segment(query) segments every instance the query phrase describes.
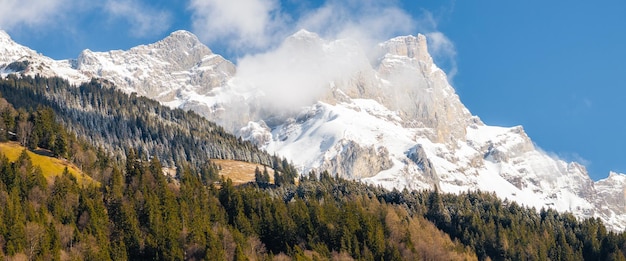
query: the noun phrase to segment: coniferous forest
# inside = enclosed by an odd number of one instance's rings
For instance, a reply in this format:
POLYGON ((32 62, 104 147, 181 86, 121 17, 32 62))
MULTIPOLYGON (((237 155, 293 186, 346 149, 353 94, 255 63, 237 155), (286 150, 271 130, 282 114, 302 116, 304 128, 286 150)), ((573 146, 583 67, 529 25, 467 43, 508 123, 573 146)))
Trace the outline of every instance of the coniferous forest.
POLYGON ((156 156, 167 166, 174 166, 179 161, 200 164, 212 158, 240 160, 268 165, 280 160, 260 150, 250 142, 243 141, 228 133, 224 129, 194 113, 177 109, 173 110, 145 97, 130 96, 115 89, 108 83, 94 80, 76 87, 71 86, 66 80, 60 78, 24 77, 10 75, 4 79, 0 79, 0 92, 3 98, 17 108, 36 112, 41 106, 56 113, 56 120, 63 125, 73 134, 82 137, 93 146, 101 148, 118 158, 123 158, 129 148, 133 148, 149 157, 156 156))
POLYGON ((625 260, 626 234, 608 231, 599 219, 577 220, 574 216, 547 209, 529 209, 512 202, 502 201, 490 193, 470 192, 454 195, 428 191, 389 190, 336 177, 328 172, 299 175, 287 161, 268 155, 251 144, 237 139, 219 127, 192 113, 170 109, 144 98, 125 95, 96 81, 76 87, 56 78, 10 77, 0 80, 0 142, 18 143, 26 149, 64 160, 77 166, 97 182, 80 184, 69 171, 50 179, 25 151, 13 162, 0 152, 0 259, 15 260, 516 260, 625 260), (219 178, 219 167, 211 163, 212 158, 243 160, 262 164, 277 171, 280 182, 269 185, 266 175, 258 174, 257 182, 236 186, 229 180, 219 178), (176 167, 175 177, 163 175, 164 166, 176 167))

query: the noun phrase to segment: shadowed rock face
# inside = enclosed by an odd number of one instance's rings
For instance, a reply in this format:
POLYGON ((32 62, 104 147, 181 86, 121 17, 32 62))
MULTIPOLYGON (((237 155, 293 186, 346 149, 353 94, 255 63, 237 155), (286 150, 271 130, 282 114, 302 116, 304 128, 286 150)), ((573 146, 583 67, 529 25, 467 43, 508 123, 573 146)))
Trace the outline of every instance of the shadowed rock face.
POLYGON ((407 157, 413 161, 423 172, 424 176, 427 180, 433 184, 439 184, 439 179, 434 166, 432 162, 428 157, 423 147, 419 143, 413 147, 407 152, 407 157))

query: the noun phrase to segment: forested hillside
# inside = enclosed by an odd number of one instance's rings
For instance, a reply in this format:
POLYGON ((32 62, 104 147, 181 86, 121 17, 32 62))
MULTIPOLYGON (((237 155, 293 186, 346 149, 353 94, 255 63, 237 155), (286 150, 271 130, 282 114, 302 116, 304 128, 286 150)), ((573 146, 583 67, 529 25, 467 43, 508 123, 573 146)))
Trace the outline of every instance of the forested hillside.
MULTIPOLYGON (((212 158, 240 160, 272 166, 278 159, 260 150, 251 143, 243 141, 228 133, 224 129, 192 112, 188 112, 178 109, 171 109, 144 97, 130 96, 112 88, 106 83, 102 83, 95 80, 77 87, 70 86, 68 82, 60 78, 26 77, 9 76, 0 80, 0 94, 17 109, 25 109, 25 111, 38 111, 42 108, 51 108, 56 115, 57 119, 68 131, 86 140, 96 147, 100 147, 119 158, 123 158, 129 148, 134 148, 141 154, 158 157, 167 166, 173 166, 178 162, 189 162, 193 164, 205 162, 212 158)), ((48 136, 55 136, 53 129, 44 129, 48 136)), ((49 117, 51 113, 47 112, 43 117, 49 117)), ((54 143, 46 138, 45 142, 54 143)))
POLYGON ((162 174, 160 162, 155 158, 149 160, 137 158, 132 149, 126 164, 121 168, 102 165, 97 167, 112 174, 103 186, 80 186, 70 174, 63 174, 49 184, 26 155, 15 162, 9 162, 6 157, 0 155, 0 210, 0 258, 26 258, 35 260, 292 260, 428 260, 624 260, 625 235, 608 232, 598 220, 578 221, 571 216, 548 210, 537 211, 501 201, 491 194, 477 192, 455 195, 418 191, 391 191, 352 181, 333 178, 327 173, 302 178, 298 185, 287 184, 262 188, 253 183, 235 188, 230 181, 224 181, 219 189, 201 179, 201 175, 189 167, 180 166, 175 184, 162 174))
POLYGON ((59 79, 8 77, 0 81, 0 142, 19 143, 32 152, 24 151, 12 161, 0 151, 0 259, 17 260, 517 260, 625 260, 626 233, 609 232, 599 219, 578 220, 571 215, 549 210, 529 209, 482 192, 469 192, 456 195, 427 191, 388 191, 383 188, 338 178, 327 172, 301 176, 297 185, 290 181, 298 174, 286 160, 279 160, 236 138, 194 114, 165 108, 150 100, 122 94, 95 81, 75 88, 59 79), (209 158, 230 158, 261 162, 276 170, 275 183, 269 184, 267 175, 258 170, 256 182, 235 187, 229 179, 216 184, 220 167, 210 162, 209 158), (33 162, 32 154, 73 163, 98 182, 79 182, 69 170, 48 180, 46 170, 33 162), (164 175, 162 156, 177 170, 174 178, 164 175))

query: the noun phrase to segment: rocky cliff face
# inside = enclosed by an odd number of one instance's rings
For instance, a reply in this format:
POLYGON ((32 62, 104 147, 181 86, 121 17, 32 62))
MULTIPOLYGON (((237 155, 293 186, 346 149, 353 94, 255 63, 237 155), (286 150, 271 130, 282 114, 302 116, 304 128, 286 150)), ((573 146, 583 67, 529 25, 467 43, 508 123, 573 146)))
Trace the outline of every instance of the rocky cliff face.
POLYGON ((498 196, 537 208, 548 207, 571 212, 580 217, 599 217, 615 229, 626 229, 625 175, 612 173, 607 179, 595 182, 590 179, 585 168, 579 164, 565 162, 537 149, 521 127, 503 127, 487 126, 469 112, 447 81, 445 73, 436 66, 428 53, 427 40, 423 35, 398 37, 370 48, 348 39, 327 41, 312 33, 301 31, 290 37, 274 51, 241 59, 237 66, 212 52, 190 33, 179 30, 160 42, 123 51, 97 53, 85 50, 76 61, 55 61, 12 42, 6 34, 0 34, 0 68, 5 75, 21 69, 22 73, 45 72, 71 78, 78 81, 100 76, 113 82, 121 89, 156 99, 170 106, 193 110, 269 151, 287 157, 304 172, 326 169, 337 175, 382 185, 387 187, 420 189, 437 187, 446 192, 460 192, 477 189, 495 192, 498 196), (29 61, 25 68, 19 63, 9 65, 15 62, 29 61))
POLYGON ((409 36, 394 38, 380 45, 386 52, 377 70, 381 78, 388 80, 390 88, 384 88, 392 90, 394 95, 386 95, 387 99, 382 101, 383 105, 391 110, 400 112, 400 116, 403 120, 403 126, 411 128, 429 128, 435 131, 429 135, 430 139, 439 143, 453 144, 458 140, 464 141, 466 134, 465 130, 471 118, 471 114, 460 101, 459 97, 448 83, 445 74, 434 63, 427 50, 427 42, 425 36, 419 34, 417 37, 409 36))

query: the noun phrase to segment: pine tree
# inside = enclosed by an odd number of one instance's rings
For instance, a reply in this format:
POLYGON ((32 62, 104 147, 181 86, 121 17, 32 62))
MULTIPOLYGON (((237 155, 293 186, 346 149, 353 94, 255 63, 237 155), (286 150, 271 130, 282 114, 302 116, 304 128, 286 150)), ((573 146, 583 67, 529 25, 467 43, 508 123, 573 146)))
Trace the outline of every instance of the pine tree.
POLYGON ((254 174, 255 172, 255 181, 257 184, 261 184, 265 182, 263 182, 263 177, 261 172, 258 166, 255 169, 254 174))
POLYGON ((265 183, 269 183, 270 181, 270 176, 268 170, 267 171, 267 166, 264 166, 264 169, 262 175, 262 179, 265 183))
POLYGON ((68 146, 67 141, 64 135, 60 134, 57 134, 56 138, 54 143, 53 150, 52 150, 55 157, 59 157, 64 158, 67 156, 68 146))

